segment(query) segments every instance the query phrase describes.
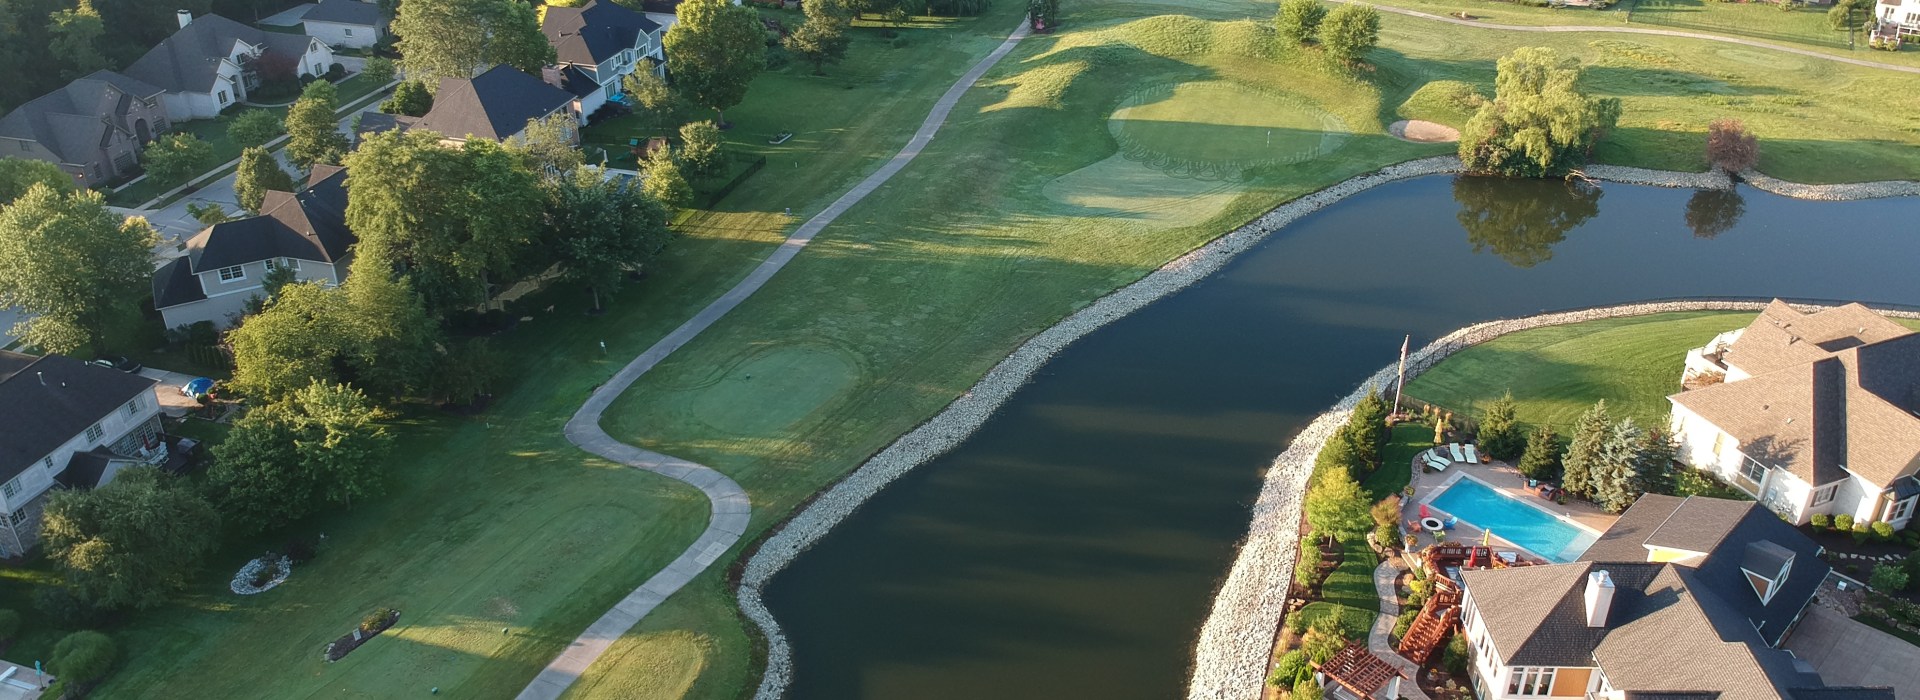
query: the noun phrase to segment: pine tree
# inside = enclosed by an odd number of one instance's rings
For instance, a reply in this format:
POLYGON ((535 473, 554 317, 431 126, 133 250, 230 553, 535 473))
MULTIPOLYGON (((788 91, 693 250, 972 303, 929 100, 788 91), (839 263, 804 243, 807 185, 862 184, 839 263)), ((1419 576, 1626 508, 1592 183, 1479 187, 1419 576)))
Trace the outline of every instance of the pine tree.
POLYGON ((1599 467, 1603 447, 1612 422, 1604 401, 1602 399, 1580 417, 1562 463, 1562 488, 1569 494, 1583 499, 1591 498, 1594 492, 1594 473, 1599 467))
POLYGON ((1517 467, 1521 473, 1529 478, 1542 481, 1556 479, 1560 474, 1560 447, 1557 434, 1550 428, 1542 426, 1529 435, 1524 453, 1517 467))
POLYGON ((1640 471, 1641 463, 1640 454, 1644 433, 1631 418, 1624 418, 1610 427, 1606 433, 1599 459, 1591 474, 1593 500, 1611 512, 1622 512, 1644 492, 1640 471))
POLYGON ((1517 406, 1509 390, 1499 399, 1488 405, 1483 414, 1478 433, 1478 438, 1481 449, 1494 459, 1509 462, 1521 456, 1526 445, 1526 440, 1516 420, 1517 406))
POLYGON ((1675 475, 1673 469, 1678 450, 1671 435, 1666 429, 1655 426, 1644 431, 1639 449, 1639 472, 1644 493, 1672 494, 1675 490, 1675 475))
POLYGON ((1355 407, 1342 431, 1346 440, 1350 442, 1361 469, 1370 470, 1379 465, 1380 453, 1385 436, 1385 423, 1391 408, 1377 392, 1370 391, 1355 407))

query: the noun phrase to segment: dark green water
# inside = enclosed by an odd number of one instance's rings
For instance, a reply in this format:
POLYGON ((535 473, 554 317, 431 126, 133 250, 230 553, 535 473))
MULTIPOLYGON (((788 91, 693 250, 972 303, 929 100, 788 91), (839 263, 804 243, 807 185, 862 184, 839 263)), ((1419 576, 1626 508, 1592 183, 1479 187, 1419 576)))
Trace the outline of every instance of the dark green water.
POLYGON ((765 598, 794 643, 794 698, 1135 698, 1159 700, 1183 696, 1192 643, 1246 524, 1263 469, 1309 419, 1396 355, 1404 333, 1418 345, 1470 322, 1567 308, 1679 296, 1776 296, 1920 305, 1920 199, 1816 204, 1742 188, 1736 197, 1616 184, 1584 196, 1553 182, 1460 181, 1444 176, 1411 180, 1362 193, 1283 230, 1212 277, 1081 340, 1051 362, 967 443, 891 485, 773 581, 765 598))

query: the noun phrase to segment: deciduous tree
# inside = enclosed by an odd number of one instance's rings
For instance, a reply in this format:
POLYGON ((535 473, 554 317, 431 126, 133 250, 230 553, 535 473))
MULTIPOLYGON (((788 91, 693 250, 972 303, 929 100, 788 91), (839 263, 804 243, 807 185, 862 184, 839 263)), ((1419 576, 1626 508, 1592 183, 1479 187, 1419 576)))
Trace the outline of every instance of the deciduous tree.
POLYGON ((637 112, 651 124, 658 125, 670 123, 681 104, 678 97, 661 77, 649 71, 640 70, 623 77, 623 87, 633 103, 637 112))
POLYGON ((522 159, 523 165, 533 172, 545 177, 560 177, 572 172, 583 164, 583 156, 576 144, 579 123, 570 113, 558 112, 542 118, 530 119, 525 129, 507 142, 508 148, 522 159))
POLYGON ((851 40, 845 34, 851 18, 840 3, 816 1, 804 4, 806 20, 802 25, 783 40, 783 46, 803 61, 813 65, 815 75, 824 75, 824 66, 830 63, 837 63, 845 57, 851 40))
POLYGON ((699 121, 684 125, 679 130, 681 144, 677 152, 677 159, 688 177, 700 180, 710 179, 720 174, 724 166, 724 155, 722 151, 722 132, 712 121, 699 121))
POLYGON ((441 78, 468 78, 478 70, 505 63, 533 75, 554 62, 554 50, 541 33, 532 6, 510 0, 409 0, 400 4, 390 28, 398 40, 396 47, 403 58, 399 63, 409 80, 421 81, 430 91, 436 89, 441 78))
POLYGON ((391 400, 421 385, 433 361, 433 349, 439 340, 438 327, 427 315, 406 281, 380 273, 376 265, 357 270, 342 288, 329 288, 316 283, 287 283, 259 313, 248 317, 226 337, 233 351, 234 371, 229 387, 268 402, 281 401, 316 381, 327 383, 352 383, 381 400, 391 400))
POLYGON ((1330 544, 1335 540, 1349 542, 1360 541, 1373 526, 1370 514, 1371 501, 1366 491, 1345 470, 1333 470, 1321 474, 1309 490, 1304 505, 1307 519, 1314 533, 1326 536, 1330 544))
POLYGON ((380 105, 379 112, 417 117, 425 115, 432 107, 433 95, 422 82, 415 80, 405 80, 396 85, 392 95, 380 105))
POLYGON ((1751 169, 1757 164, 1759 156, 1757 138, 1740 120, 1725 118, 1715 120, 1709 124, 1707 139, 1707 158, 1712 166, 1729 173, 1736 174, 1751 169))
POLYGON ((148 176, 167 187, 182 184, 212 168, 215 164, 215 156, 211 145, 191 134, 176 133, 163 136, 146 147, 142 161, 148 176))
POLYGON ((248 211, 259 214, 266 191, 293 192, 295 184, 292 178, 265 148, 255 146, 243 151, 236 169, 233 187, 237 202, 248 211))
POLYGON ((1578 91, 1580 67, 1551 49, 1540 47, 1522 47, 1498 60, 1495 99, 1482 104, 1463 130, 1458 152, 1470 173, 1533 177, 1563 173, 1585 162, 1595 144, 1616 124, 1621 110, 1618 98, 1592 98, 1578 91))
POLYGON ((0 158, 0 209, 23 195, 35 184, 43 184, 53 189, 56 193, 65 194, 76 189, 74 178, 54 164, 46 161, 14 158, 0 158))
POLYGON ((151 250, 160 240, 144 219, 123 217, 106 210, 101 194, 89 191, 63 193, 44 184, 35 184, 25 194, 0 211, 0 308, 21 307, 28 318, 12 328, 15 337, 49 352, 68 353, 84 348, 102 352, 105 331, 113 322, 137 311, 137 305, 148 291, 152 271, 151 250))
POLYGON ((138 467, 121 470, 110 484, 90 490, 54 490, 49 496, 42 523, 42 541, 49 559, 61 569, 67 588, 82 602, 98 610, 153 608, 185 585, 217 543, 219 518, 214 509, 191 489, 173 483, 156 469, 138 467))
POLYGON ((1321 23, 1327 14, 1327 8, 1318 0, 1282 0, 1275 18, 1275 25, 1279 34, 1295 44, 1303 44, 1317 33, 1321 23))
POLYGON ((676 7, 678 22, 664 40, 668 64, 673 67, 677 88, 698 104, 714 109, 721 124, 725 125, 724 112, 744 99, 750 82, 765 68, 765 32, 753 8, 734 5, 726 0, 687 0, 676 7))
POLYGON ((80 0, 74 7, 58 11, 49 15, 48 31, 50 38, 48 49, 63 67, 61 72, 63 79, 72 80, 109 66, 108 62, 100 47, 99 41, 105 30, 102 18, 88 0, 80 0))
POLYGON ((393 439, 379 422, 381 413, 363 393, 349 386, 316 380, 282 400, 256 408, 236 422, 227 439, 214 449, 215 463, 209 474, 224 511, 239 525, 253 532, 293 522, 325 504, 350 505, 353 497, 376 494, 393 439))
POLYGON ((336 88, 325 81, 314 81, 304 89, 301 96, 291 107, 286 120, 287 139, 285 150, 288 161, 305 171, 316 164, 339 164, 348 147, 347 138, 338 130, 336 88))
POLYGON ((71 697, 74 691, 92 686, 106 677, 118 659, 118 648, 109 636, 96 631, 84 630, 68 634, 57 642, 48 657, 47 668, 57 679, 47 690, 47 697, 71 697))
POLYGON ((649 154, 641 164, 643 175, 641 187, 645 194, 669 208, 685 208, 692 204, 694 192, 681 171, 680 166, 669 148, 661 148, 649 154))
POLYGON ((568 279, 588 286, 596 309, 601 308, 602 296, 617 293, 629 270, 637 268, 654 258, 670 237, 664 206, 645 194, 603 178, 597 169, 581 168, 556 183, 547 212, 548 241, 568 279))
POLYGON ((393 80, 397 73, 394 61, 383 56, 375 56, 366 59, 360 74, 363 79, 378 85, 383 85, 393 80))
POLYGON ((1370 5, 1343 4, 1327 14, 1320 30, 1320 43, 1330 57, 1347 64, 1354 64, 1377 45, 1380 25, 1379 12, 1370 5))
POLYGON ((254 108, 245 110, 231 121, 227 129, 228 136, 233 143, 243 149, 262 146, 284 132, 285 122, 271 110, 254 108))

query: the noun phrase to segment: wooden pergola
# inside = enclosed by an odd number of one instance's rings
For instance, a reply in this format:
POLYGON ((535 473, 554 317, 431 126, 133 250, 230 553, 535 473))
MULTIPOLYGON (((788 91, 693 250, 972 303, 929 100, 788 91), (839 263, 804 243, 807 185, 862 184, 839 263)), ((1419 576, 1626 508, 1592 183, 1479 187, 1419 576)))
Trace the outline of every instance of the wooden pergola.
POLYGON ((1327 679, 1361 698, 1371 698, 1390 681, 1400 675, 1394 666, 1374 655, 1363 642, 1350 642, 1325 662, 1314 667, 1327 679))

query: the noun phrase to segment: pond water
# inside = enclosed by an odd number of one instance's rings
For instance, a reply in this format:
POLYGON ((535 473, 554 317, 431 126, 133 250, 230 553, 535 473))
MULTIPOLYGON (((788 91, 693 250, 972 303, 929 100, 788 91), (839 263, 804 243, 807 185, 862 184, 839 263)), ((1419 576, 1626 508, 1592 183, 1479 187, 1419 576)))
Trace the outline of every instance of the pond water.
POLYGON ((1616 184, 1585 194, 1558 182, 1517 182, 1436 176, 1379 187, 1296 222, 1205 281, 1084 338, 1054 359, 968 442, 887 488, 771 583, 765 598, 794 643, 794 698, 1167 698, 1183 696, 1194 638, 1245 529, 1263 469, 1305 423, 1375 370, 1395 360, 1404 333, 1418 346, 1465 324, 1550 310, 1678 296, 1768 296, 1920 304, 1920 199, 1827 203, 1792 200, 1745 188, 1729 195, 1616 184))

